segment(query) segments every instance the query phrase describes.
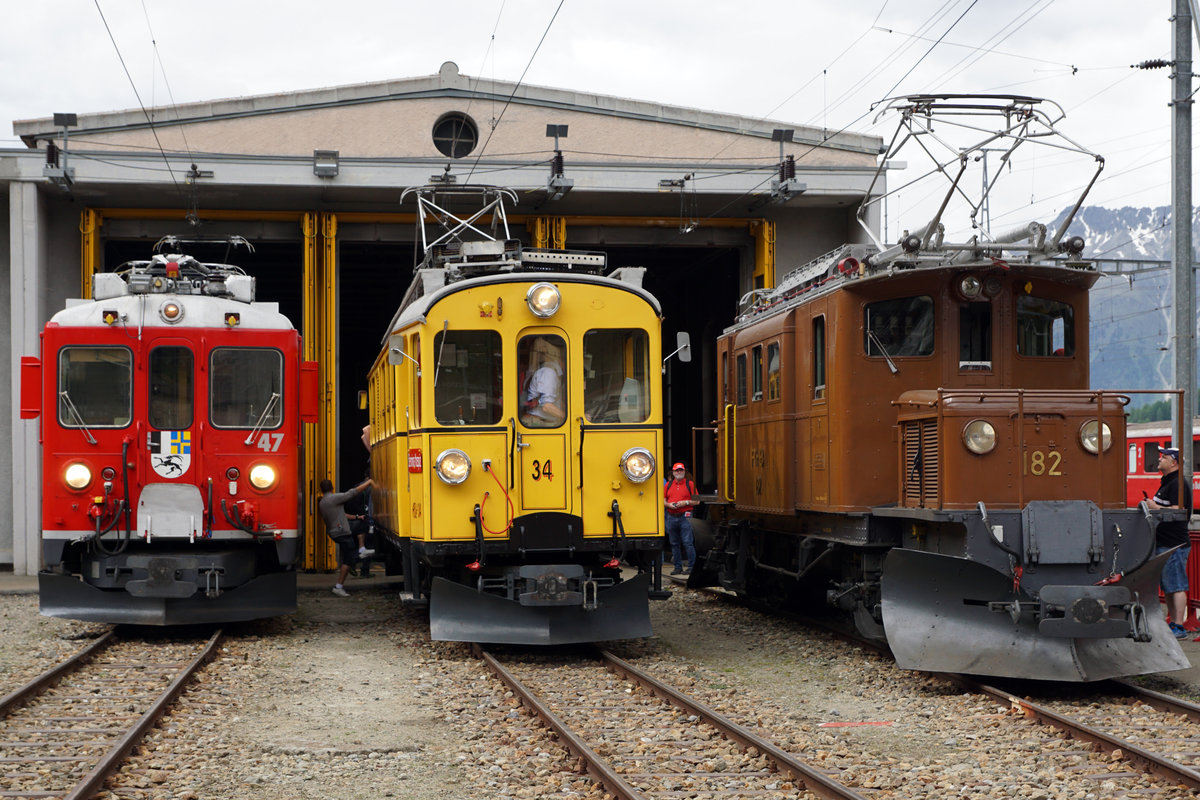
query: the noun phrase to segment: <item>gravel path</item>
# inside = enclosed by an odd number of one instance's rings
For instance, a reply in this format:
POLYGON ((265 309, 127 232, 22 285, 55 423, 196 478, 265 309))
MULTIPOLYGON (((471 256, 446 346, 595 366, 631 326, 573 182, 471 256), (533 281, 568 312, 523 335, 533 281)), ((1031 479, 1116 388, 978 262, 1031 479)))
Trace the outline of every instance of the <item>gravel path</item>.
MULTIPOLYGON (((352 598, 302 592, 299 611, 292 617, 226 628, 229 637, 219 658, 144 744, 106 797, 182 800, 261 798, 410 798, 417 800, 536 798, 598 800, 605 795, 573 769, 571 759, 463 645, 428 642, 424 612, 401 608, 393 591, 362 591, 351 584, 352 598)), ((1027 798, 1031 800, 1093 800, 1133 789, 1158 789, 1156 800, 1190 797, 1187 792, 1138 779, 1135 786, 1105 779, 1125 768, 1026 720, 1009 718, 993 704, 845 645, 699 593, 679 591, 669 600, 651 604, 656 638, 613 646, 616 652, 818 766, 839 772, 841 779, 880 798, 1027 798)), ((5 693, 106 627, 41 618, 36 612, 36 596, 0 596, 0 616, 7 633, 0 641, 0 693, 5 693)))

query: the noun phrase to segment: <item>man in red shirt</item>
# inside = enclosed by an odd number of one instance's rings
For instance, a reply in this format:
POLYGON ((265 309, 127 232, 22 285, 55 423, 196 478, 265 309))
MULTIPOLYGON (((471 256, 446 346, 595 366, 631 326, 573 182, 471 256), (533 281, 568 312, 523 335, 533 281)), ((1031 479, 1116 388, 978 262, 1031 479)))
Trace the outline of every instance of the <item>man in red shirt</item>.
POLYGON ((698 505, 698 497, 693 480, 688 479, 685 465, 681 462, 676 462, 672 469, 673 476, 664 486, 664 497, 666 509, 666 531, 671 548, 674 567, 672 575, 689 574, 695 565, 696 555, 690 519, 692 514, 691 507, 698 505), (681 554, 681 549, 686 555, 688 568, 684 569, 681 554))

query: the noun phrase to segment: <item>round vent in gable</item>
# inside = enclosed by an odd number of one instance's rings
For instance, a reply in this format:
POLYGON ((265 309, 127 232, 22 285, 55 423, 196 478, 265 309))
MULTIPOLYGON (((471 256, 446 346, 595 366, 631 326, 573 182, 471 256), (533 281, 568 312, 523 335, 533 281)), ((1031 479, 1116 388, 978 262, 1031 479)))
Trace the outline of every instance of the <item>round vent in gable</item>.
POLYGON ((451 112, 441 116, 434 125, 432 135, 434 145, 442 154, 455 159, 467 156, 474 150, 478 142, 478 129, 474 121, 467 115, 459 112, 451 112))

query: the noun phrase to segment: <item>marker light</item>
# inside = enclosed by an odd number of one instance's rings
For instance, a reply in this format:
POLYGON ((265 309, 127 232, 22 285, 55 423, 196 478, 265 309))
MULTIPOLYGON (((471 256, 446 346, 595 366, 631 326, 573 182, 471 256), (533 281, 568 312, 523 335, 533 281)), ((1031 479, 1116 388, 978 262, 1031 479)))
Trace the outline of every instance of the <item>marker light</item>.
POLYGON ((1108 451, 1111 446, 1111 430, 1107 424, 1101 424, 1096 420, 1089 420, 1080 427, 1079 436, 1081 444, 1089 453, 1098 454, 1097 439, 1097 428, 1100 427, 1102 431, 1103 443, 1103 447, 1104 451, 1108 451))
POLYGON ((635 483, 643 483, 653 475, 655 470, 655 459, 647 449, 639 447, 634 447, 625 452, 620 461, 620 467, 627 478, 635 483))
POLYGON ((172 301, 167 301, 160 306, 159 313, 161 318, 169 324, 175 324, 182 320, 184 315, 184 309, 179 303, 172 301))
POLYGON ((442 481, 450 485, 455 485, 463 483, 471 472, 471 460, 464 451, 452 448, 444 451, 438 455, 435 464, 435 470, 442 481))
POLYGON ((81 490, 90 484, 92 477, 90 469, 82 463, 76 462, 67 466, 64 475, 64 480, 69 487, 76 490, 81 490))
POLYGON ((964 444, 971 452, 978 454, 985 454, 994 449, 996 442, 996 433, 992 424, 984 420, 975 419, 971 421, 964 427, 962 436, 964 444))
POLYGON ((270 488, 275 484, 277 477, 274 468, 266 464, 260 464, 255 466, 250 470, 249 479, 250 483, 256 488, 260 490, 265 490, 270 488))
POLYGON ((539 283, 531 287, 526 296, 527 304, 533 314, 542 318, 552 317, 559 309, 561 302, 561 295, 557 287, 549 283, 539 283))

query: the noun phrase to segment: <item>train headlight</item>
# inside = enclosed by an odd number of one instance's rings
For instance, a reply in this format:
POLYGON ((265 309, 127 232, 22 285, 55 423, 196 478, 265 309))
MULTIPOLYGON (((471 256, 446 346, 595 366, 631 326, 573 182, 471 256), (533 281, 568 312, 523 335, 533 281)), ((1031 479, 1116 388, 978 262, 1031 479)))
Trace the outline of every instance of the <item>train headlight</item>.
POLYGON ((452 448, 444 451, 438 455, 435 464, 435 470, 441 480, 450 485, 462 484, 468 477, 471 471, 471 460, 464 451, 452 448))
POLYGON ((533 314, 541 318, 548 318, 554 315, 559 309, 561 302, 561 295, 557 287, 549 283, 538 283, 531 287, 526 296, 527 305, 533 314))
POLYGON ((964 299, 970 300, 974 300, 978 298, 983 289, 983 285, 979 278, 972 275, 968 275, 961 278, 959 282, 959 290, 964 299))
POLYGON ((184 307, 176 301, 166 301, 159 307, 159 314, 163 321, 169 324, 174 324, 180 322, 184 316, 184 307))
POLYGON ((964 444, 971 452, 982 455, 992 451, 996 444, 996 433, 993 425, 985 420, 976 419, 971 421, 964 427, 962 436, 964 444))
POLYGON ((1096 420, 1089 420, 1080 427, 1079 434, 1081 445, 1090 453, 1095 454, 1099 453, 1098 440, 1102 436, 1102 444, 1104 451, 1108 451, 1112 444, 1111 431, 1108 425, 1100 423, 1096 420), (1098 430, 1102 432, 1098 438, 1098 430))
POLYGON ((652 454, 644 448, 635 447, 626 451, 621 458, 620 465, 623 472, 628 479, 635 483, 642 483, 646 481, 655 473, 655 460, 652 454))
POLYGON ((77 490, 81 490, 90 484, 92 477, 91 470, 83 463, 75 462, 68 465, 64 473, 64 482, 72 489, 77 490))
POLYGON ((266 464, 259 464, 252 467, 249 474, 249 481, 254 488, 261 490, 267 490, 274 486, 277 480, 277 474, 274 468, 266 464))

